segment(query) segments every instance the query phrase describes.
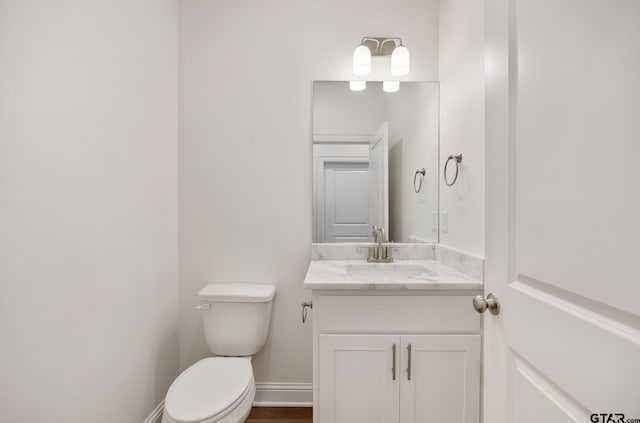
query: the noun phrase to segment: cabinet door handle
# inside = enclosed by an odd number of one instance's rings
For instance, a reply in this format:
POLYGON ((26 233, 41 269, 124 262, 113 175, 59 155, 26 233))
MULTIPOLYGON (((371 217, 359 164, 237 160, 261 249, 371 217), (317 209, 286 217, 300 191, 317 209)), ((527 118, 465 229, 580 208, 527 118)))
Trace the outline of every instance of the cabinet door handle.
POLYGON ((407 372, 407 380, 410 381, 411 379, 411 375, 412 355, 412 347, 410 343, 409 343, 407 347, 408 357, 408 366, 406 370, 407 372))
POLYGON ((395 342, 392 346, 392 380, 395 381, 396 379, 396 346, 395 342))

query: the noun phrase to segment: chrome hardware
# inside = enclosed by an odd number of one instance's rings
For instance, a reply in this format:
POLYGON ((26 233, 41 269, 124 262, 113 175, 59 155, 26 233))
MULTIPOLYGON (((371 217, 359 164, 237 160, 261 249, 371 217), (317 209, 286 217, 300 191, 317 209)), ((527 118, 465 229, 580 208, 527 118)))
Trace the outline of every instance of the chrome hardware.
POLYGON ((302 316, 301 314, 303 324, 306 322, 308 310, 313 308, 312 301, 301 302, 302 312, 302 316))
POLYGON ((393 355, 392 362, 392 380, 395 381, 396 379, 396 345, 395 342, 392 346, 392 357, 393 355))
POLYGON ((207 303, 202 303, 195 307, 195 308, 199 310, 204 311, 210 310, 211 304, 207 303))
POLYGON ((423 179, 426 173, 426 170, 427 169, 423 168, 415 171, 413 183, 414 185, 414 190, 417 194, 418 193, 420 192, 423 184, 423 179), (416 179, 418 175, 422 175, 420 178, 416 179), (419 184, 416 184, 418 180, 419 184))
POLYGON ((499 299, 492 293, 488 294, 486 299, 480 295, 476 296, 473 300, 473 305, 475 310, 479 313, 484 313, 488 309, 490 313, 496 315, 500 313, 500 308, 499 299))
POLYGON ((409 343, 407 347, 408 355, 408 366, 406 370, 407 372, 407 380, 410 381, 411 379, 411 375, 412 355, 412 347, 410 343, 409 343))
POLYGON ((372 232, 373 240, 377 243, 377 247, 370 247, 368 256, 367 261, 373 263, 389 263, 394 261, 391 255, 391 247, 387 246, 384 246, 384 243, 389 243, 386 237, 384 228, 380 227, 372 226, 372 232))
POLYGON ((451 186, 454 185, 458 178, 459 173, 460 169, 460 164, 462 160, 462 152, 461 154, 460 152, 453 155, 450 155, 447 159, 445 163, 444 170, 444 180, 447 186, 451 186), (456 166, 456 170, 455 175, 453 181, 449 182, 448 178, 447 177, 447 169, 448 165, 451 160, 454 160, 456 166))

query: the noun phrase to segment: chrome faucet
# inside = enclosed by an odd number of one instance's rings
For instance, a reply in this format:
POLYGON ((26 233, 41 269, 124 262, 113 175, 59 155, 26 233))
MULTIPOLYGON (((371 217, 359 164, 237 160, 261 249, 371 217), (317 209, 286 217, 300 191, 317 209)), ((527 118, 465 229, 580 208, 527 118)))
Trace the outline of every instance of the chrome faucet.
POLYGON ((369 254, 367 260, 368 262, 377 263, 389 263, 394 261, 391 255, 391 247, 383 245, 388 242, 385 232, 384 228, 380 227, 372 226, 372 234, 374 242, 377 243, 377 247, 369 247, 369 254))

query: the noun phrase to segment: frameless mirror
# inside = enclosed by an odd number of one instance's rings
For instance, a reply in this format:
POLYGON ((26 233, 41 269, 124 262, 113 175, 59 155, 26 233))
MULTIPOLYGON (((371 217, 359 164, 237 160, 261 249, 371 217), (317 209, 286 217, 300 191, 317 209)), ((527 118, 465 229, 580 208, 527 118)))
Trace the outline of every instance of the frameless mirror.
POLYGON ((313 92, 313 241, 317 243, 350 242, 368 242, 372 240, 371 229, 373 225, 386 229, 390 242, 438 242, 438 165, 439 143, 438 110, 438 82, 401 82, 397 92, 384 92, 381 82, 367 82, 365 90, 351 91, 348 81, 314 81, 313 92))

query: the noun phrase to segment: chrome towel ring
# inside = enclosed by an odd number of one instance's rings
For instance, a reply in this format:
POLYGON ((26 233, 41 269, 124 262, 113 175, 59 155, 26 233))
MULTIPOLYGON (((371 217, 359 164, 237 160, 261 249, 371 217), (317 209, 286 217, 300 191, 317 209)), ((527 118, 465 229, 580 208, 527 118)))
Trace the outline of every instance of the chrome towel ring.
POLYGON ((414 180, 413 182, 414 186, 414 190, 417 194, 418 193, 420 192, 423 184, 423 179, 426 173, 425 167, 421 169, 416 171, 414 175, 414 180), (418 178, 419 174, 423 176, 418 178), (419 184, 417 182, 418 180, 419 184))
POLYGON ((460 169, 460 164, 462 160, 462 153, 460 152, 453 155, 450 155, 447 159, 444 168, 444 179, 447 186, 451 186, 454 185, 458 178, 460 169), (447 177, 447 167, 449 163, 451 160, 455 160, 456 170, 455 175, 452 181, 450 183, 447 177))

